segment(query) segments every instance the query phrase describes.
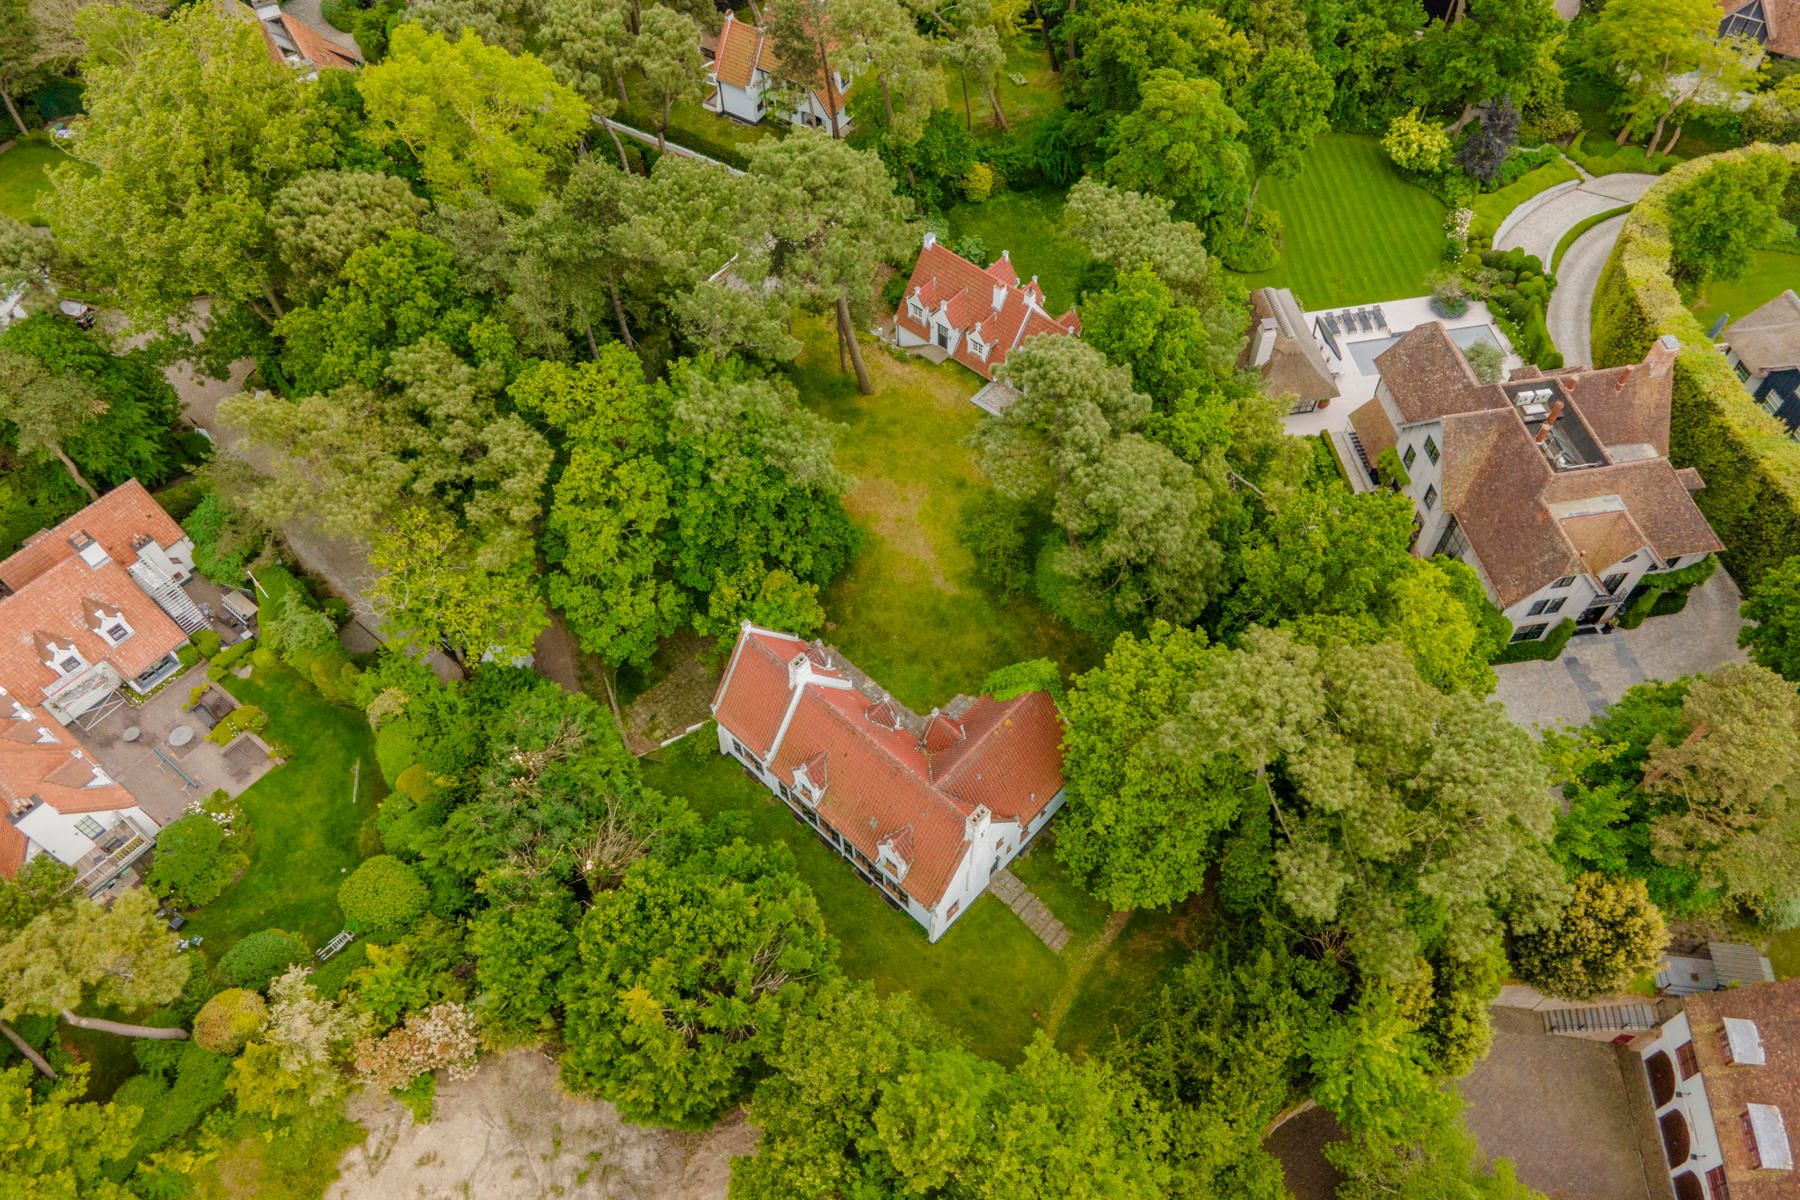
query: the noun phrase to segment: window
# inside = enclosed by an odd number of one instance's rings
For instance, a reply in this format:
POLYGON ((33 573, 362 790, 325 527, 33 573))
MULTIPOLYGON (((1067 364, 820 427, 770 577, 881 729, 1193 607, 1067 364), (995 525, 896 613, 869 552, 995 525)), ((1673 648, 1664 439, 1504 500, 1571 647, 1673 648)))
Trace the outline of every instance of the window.
POLYGON ((1615 595, 1629 577, 1627 573, 1616 573, 1607 577, 1603 582, 1602 587, 1603 593, 1607 595, 1615 595))
POLYGON ((1634 553, 1621 561, 1628 563, 1636 561, 1639 556, 1638 553, 1634 553))
POLYGON ((1424 506, 1427 511, 1433 510, 1437 501, 1438 495, 1435 485, 1429 485, 1422 501, 1424 506))
POLYGON ((82 659, 77 655, 71 654, 60 661, 57 665, 57 669, 65 675, 73 673, 81 669, 83 665, 82 659))
POLYGON ((1711 1200, 1730 1200, 1729 1188, 1723 1167, 1714 1167, 1707 1172, 1706 1181, 1711 1200))
POLYGON ((960 909, 960 900, 951 905, 946 914, 947 919, 954 919, 957 915, 960 909))
POLYGON ((1693 1044, 1689 1041, 1676 1048, 1676 1059, 1681 1079, 1685 1080, 1697 1074, 1699 1070, 1693 1044))
POLYGON ((1735 366, 1735 372, 1740 382, 1747 382, 1750 376, 1750 371, 1746 364, 1740 361, 1735 366))
POLYGON ((1406 449, 1402 459, 1404 467, 1410 471, 1416 461, 1417 455, 1417 448, 1409 444, 1406 449))
POLYGON ((1572 585, 1576 577, 1571 575, 1562 577, 1554 581, 1550 586, 1553 589, 1560 590, 1568 587, 1572 585))
POLYGON ((1427 456, 1434 465, 1439 462, 1439 450, 1435 442, 1432 437, 1427 436, 1424 445, 1424 449, 1427 456))
POLYGON ((1531 617, 1559 613, 1567 600, 1563 596, 1552 599, 1540 600, 1533 603, 1528 610, 1527 616, 1531 617))
POLYGON ((74 824, 77 831, 90 839, 97 839, 104 831, 102 826, 91 816, 83 816, 74 824))
POLYGON ((117 620, 103 627, 102 631, 103 635, 112 645, 116 646, 131 636, 133 630, 121 620, 117 620))
POLYGON ((1762 1160, 1758 1141, 1750 1113, 1747 1108, 1740 1116, 1740 1126, 1752 1170, 1758 1170, 1762 1169, 1762 1160))
POLYGON ((1536 640, 1540 638, 1548 627, 1546 623, 1535 623, 1515 629, 1510 641, 1515 643, 1530 640, 1536 640))

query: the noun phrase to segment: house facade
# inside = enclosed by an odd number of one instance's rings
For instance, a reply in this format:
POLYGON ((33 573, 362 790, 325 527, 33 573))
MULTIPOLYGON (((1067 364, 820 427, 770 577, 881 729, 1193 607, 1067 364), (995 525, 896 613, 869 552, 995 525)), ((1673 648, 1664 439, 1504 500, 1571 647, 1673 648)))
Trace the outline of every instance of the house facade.
POLYGON ((754 125, 772 114, 795 125, 832 129, 834 113, 839 133, 847 132, 851 124, 846 108, 851 79, 833 68, 829 78, 819 78, 824 72, 812 72, 811 85, 797 101, 792 98, 793 87, 780 85, 795 80, 792 74, 785 72, 775 53, 772 36, 764 26, 737 20, 734 13, 727 9, 722 30, 711 49, 712 59, 708 66, 708 80, 713 89, 703 105, 715 113, 754 125))
POLYGON ((1800 0, 1720 0, 1721 18, 1719 32, 1722 37, 1743 37, 1755 42, 1766 54, 1786 58, 1800 58, 1800 0))
POLYGON ((1305 313, 1291 290, 1282 288, 1260 288, 1250 292, 1249 301, 1252 313, 1250 337, 1237 365, 1258 372, 1263 391, 1270 396, 1289 398, 1289 415, 1312 412, 1339 396, 1337 374, 1318 335, 1308 324, 1305 313))
POLYGON ((1676 470, 1667 460, 1673 366, 1680 345, 1668 337, 1653 346, 1644 363, 1604 370, 1570 369, 1547 374, 1527 367, 1502 383, 1481 384, 1443 325, 1433 322, 1411 329, 1376 359, 1380 377, 1375 399, 1352 412, 1351 421, 1371 470, 1385 449, 1395 449, 1406 478, 1392 481, 1415 505, 1415 554, 1452 556, 1470 565, 1513 626, 1512 641, 1539 640, 1564 619, 1572 619, 1580 632, 1610 622, 1645 576, 1689 566, 1723 547, 1692 498, 1704 483, 1695 469, 1676 470))
POLYGON ((925 233, 922 248, 895 319, 895 339, 903 347, 936 346, 954 360, 990 381, 1010 351, 1029 338, 1039 336, 1078 336, 1082 326, 1073 308, 1059 317, 1049 313, 1036 277, 1023 284, 1006 251, 985 270, 942 245, 933 233, 925 233))
POLYGON ((1648 1081, 1652 1112, 1663 1147, 1664 1163, 1646 1163, 1647 1169, 1665 1168, 1676 1200, 1790 1200, 1800 1193, 1800 1177, 1796 1177, 1788 1123, 1800 1108, 1800 980, 1785 980, 1687 996, 1680 1012, 1631 1044, 1648 1081))
POLYGON ((960 697, 922 717, 901 705, 829 647, 745 623, 712 704, 720 752, 738 761, 891 903, 914 917, 934 943, 985 891, 992 876, 1024 849, 1062 805, 1061 724, 1054 700, 1040 691, 1005 700, 960 697))
POLYGON ((98 709, 123 688, 144 695, 179 671, 178 650, 207 620, 181 588, 194 574, 192 541, 135 479, 112 491, 51 530, 41 531, 0 564, 0 684, 19 704, 42 709, 55 721, 64 725, 98 709))
POLYGON ((45 853, 76 871, 73 887, 91 895, 101 891, 151 848, 159 828, 132 796, 42 708, 28 705, 0 686, 0 802, 5 804, 5 820, 0 823, 0 875, 10 878, 29 860, 45 853))
POLYGON ((1724 328, 1722 347, 1739 378, 1761 408, 1783 422, 1790 436, 1800 441, 1800 298, 1792 288, 1724 328))

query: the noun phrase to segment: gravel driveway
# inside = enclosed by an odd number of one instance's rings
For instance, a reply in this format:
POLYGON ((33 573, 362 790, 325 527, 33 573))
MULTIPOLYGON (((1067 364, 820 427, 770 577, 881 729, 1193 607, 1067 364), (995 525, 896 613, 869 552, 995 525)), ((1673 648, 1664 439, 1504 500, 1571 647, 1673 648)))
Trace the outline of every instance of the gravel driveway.
POLYGON ((1551 339, 1567 365, 1593 366, 1591 327, 1593 299, 1599 280, 1629 214, 1623 214, 1594 226, 1573 243, 1565 253, 1557 278, 1558 284, 1548 303, 1546 321, 1551 339))
POLYGON ((1621 173, 1560 185, 1526 201, 1504 220, 1495 235, 1494 247, 1501 250, 1519 247, 1536 256, 1549 268, 1556 247, 1567 232, 1586 219, 1621 206, 1633 204, 1659 179, 1655 174, 1621 173))

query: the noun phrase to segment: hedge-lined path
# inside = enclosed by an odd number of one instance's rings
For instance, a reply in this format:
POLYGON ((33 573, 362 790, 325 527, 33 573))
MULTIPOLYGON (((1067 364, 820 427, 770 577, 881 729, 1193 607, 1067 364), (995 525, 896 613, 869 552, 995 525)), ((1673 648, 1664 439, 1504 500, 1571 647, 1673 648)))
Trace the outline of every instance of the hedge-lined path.
POLYGON ((1593 298, 1600 278, 1629 214, 1621 215, 1596 225, 1576 240, 1565 253, 1557 277, 1557 287, 1550 297, 1546 314, 1546 324, 1553 343, 1568 366, 1593 365, 1591 338, 1593 298))
POLYGON ((1548 190, 1519 205, 1501 224, 1495 235, 1494 248, 1502 250, 1518 247, 1539 258, 1546 267, 1550 266, 1556 247, 1566 233, 1584 220, 1627 204, 1634 204, 1660 177, 1652 174, 1622 173, 1568 183, 1548 190))
POLYGON ((1636 629, 1571 638, 1562 656, 1554 661, 1499 665, 1495 669, 1500 681, 1495 695, 1515 722, 1530 728, 1560 725, 1579 726, 1617 701, 1630 686, 1650 680, 1670 680, 1746 661, 1746 655, 1737 645, 1737 632, 1746 624, 1738 612, 1742 593, 1722 568, 1690 594, 1688 604, 1681 612, 1648 619, 1636 629))

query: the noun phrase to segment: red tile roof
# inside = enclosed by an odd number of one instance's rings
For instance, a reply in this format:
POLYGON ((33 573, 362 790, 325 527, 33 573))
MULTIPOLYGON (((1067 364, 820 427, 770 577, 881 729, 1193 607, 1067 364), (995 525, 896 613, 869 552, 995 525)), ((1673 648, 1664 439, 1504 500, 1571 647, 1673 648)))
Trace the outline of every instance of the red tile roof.
POLYGON ((1732 1200, 1791 1200, 1800 1193, 1800 1178, 1794 1171, 1760 1170, 1753 1165, 1741 1126, 1748 1104, 1773 1105, 1781 1110, 1790 1144, 1800 1147, 1800 980, 1790 979, 1692 995, 1683 999, 1692 1041, 1724 1161, 1732 1200), (1763 1047, 1765 1060, 1763 1066, 1727 1064, 1720 1042, 1725 1017, 1754 1022, 1763 1047))
MULTIPOLYGON (((724 83, 742 89, 750 87, 758 70, 779 78, 787 78, 776 55, 773 39, 763 27, 736 19, 734 12, 728 11, 715 47, 712 70, 715 78, 724 83)), ((825 81, 833 106, 842 111, 846 92, 837 88, 835 78, 825 81)), ((825 99, 815 85, 811 94, 823 104, 825 99)), ((816 85, 823 72, 811 72, 816 85)))
POLYGON ((936 907, 967 854, 966 821, 982 805, 997 819, 1030 823, 1062 789, 1060 718, 1048 693, 1030 693, 1005 702, 982 697, 955 718, 939 712, 920 720, 884 697, 832 649, 749 626, 742 633, 712 706, 719 724, 782 780, 793 782, 797 766, 824 789, 817 811, 824 822, 874 863, 884 843, 909 866, 898 886, 927 909, 936 907), (812 682, 790 689, 788 664, 807 655, 812 682))
POLYGON ((135 478, 119 486, 52 529, 41 531, 26 539, 23 547, 0 563, 0 582, 15 592, 56 564, 76 554, 68 539, 83 532, 96 539, 114 560, 127 566, 136 560, 139 537, 147 537, 167 548, 186 536, 181 528, 135 478))
POLYGON ((128 790, 107 776, 66 731, 41 710, 19 703, 15 698, 0 693, 0 876, 12 877, 25 860, 28 839, 3 815, 39 800, 65 815, 118 810, 133 807, 137 803, 128 790))
POLYGON ((0 685, 27 704, 37 704, 62 676, 46 664, 46 645, 53 640, 59 647, 73 644, 86 663, 110 662, 126 680, 137 676, 184 643, 187 637, 146 592, 142 591, 115 560, 92 567, 78 557, 68 557, 36 577, 15 593, 0 600, 0 685), (134 632, 115 648, 97 633, 92 609, 102 606, 123 615, 134 632))
POLYGON ((897 325, 927 342, 932 340, 931 328, 910 316, 908 299, 917 298, 928 314, 937 312, 942 304, 947 323, 964 334, 951 358, 990 380, 1013 348, 1029 337, 1044 335, 1074 336, 1080 333, 1079 317, 1073 309, 1058 318, 1045 311, 1043 294, 1035 278, 1023 285, 1006 252, 985 270, 929 237, 922 250, 896 317, 897 325), (970 349, 967 334, 978 330, 981 341, 992 347, 985 362, 970 349))

